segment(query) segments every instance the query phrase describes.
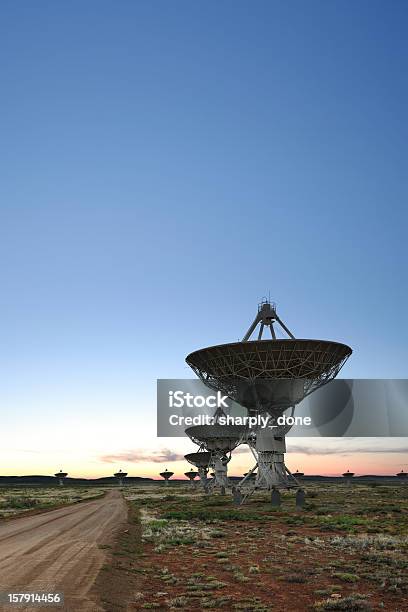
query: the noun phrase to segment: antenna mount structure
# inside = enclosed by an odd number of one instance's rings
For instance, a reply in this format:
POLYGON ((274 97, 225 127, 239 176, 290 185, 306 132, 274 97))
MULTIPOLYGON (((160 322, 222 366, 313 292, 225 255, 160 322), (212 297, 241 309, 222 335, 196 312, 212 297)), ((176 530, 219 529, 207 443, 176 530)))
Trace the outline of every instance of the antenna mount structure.
POLYGON ((276 340, 276 334, 274 326, 274 323, 277 323, 291 339, 295 339, 295 337, 285 324, 279 317, 276 311, 276 304, 265 299, 264 298, 258 306, 258 312, 254 320, 242 340, 243 343, 249 341, 251 336, 259 324, 258 340, 261 340, 265 329, 265 327, 269 328, 272 339, 276 340))

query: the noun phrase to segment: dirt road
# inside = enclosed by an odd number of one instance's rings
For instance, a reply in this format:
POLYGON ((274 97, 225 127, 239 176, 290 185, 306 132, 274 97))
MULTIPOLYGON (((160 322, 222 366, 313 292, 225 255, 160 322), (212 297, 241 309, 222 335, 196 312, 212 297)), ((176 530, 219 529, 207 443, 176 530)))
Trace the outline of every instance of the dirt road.
MULTIPOLYGON (((105 560, 106 553, 101 546, 111 544, 116 530, 125 523, 127 516, 126 505, 119 491, 110 491, 104 498, 71 506, 32 516, 23 517, 0 524, 0 592, 18 591, 23 592, 36 591, 63 592, 65 597, 64 607, 58 609, 71 612, 85 612, 101 610, 96 604, 92 589, 95 579, 105 560)), ((0 605, 0 610, 34 610, 32 606, 25 608, 0 605)), ((34 609, 51 611, 48 607, 34 609)))

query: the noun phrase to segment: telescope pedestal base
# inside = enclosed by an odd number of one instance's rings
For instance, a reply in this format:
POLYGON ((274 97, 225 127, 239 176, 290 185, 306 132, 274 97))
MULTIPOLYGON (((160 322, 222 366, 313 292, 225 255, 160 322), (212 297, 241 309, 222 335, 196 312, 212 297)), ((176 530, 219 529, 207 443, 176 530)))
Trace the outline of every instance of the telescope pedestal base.
POLYGON ((214 478, 213 489, 218 486, 221 490, 221 494, 225 494, 225 490, 230 486, 227 474, 228 472, 227 468, 227 464, 220 459, 216 459, 214 462, 214 478))
POLYGON ((209 493, 209 480, 207 477, 208 472, 208 468, 205 468, 199 467, 198 470, 199 475, 200 483, 205 493, 209 493))
POLYGON ((286 467, 284 463, 284 455, 280 453, 276 453, 268 451, 258 451, 258 470, 256 479, 254 485, 254 489, 271 490, 274 488, 290 488, 300 486, 297 481, 286 467))

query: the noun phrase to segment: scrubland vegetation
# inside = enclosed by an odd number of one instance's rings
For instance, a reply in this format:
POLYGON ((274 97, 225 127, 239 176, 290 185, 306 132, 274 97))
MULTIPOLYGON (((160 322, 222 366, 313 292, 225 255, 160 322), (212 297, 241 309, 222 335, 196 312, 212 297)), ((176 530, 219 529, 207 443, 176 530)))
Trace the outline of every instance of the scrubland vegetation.
POLYGON ((272 508, 266 493, 253 495, 243 507, 235 507, 230 496, 206 496, 186 485, 135 487, 124 488, 124 495, 129 501, 134 522, 138 525, 137 536, 138 544, 130 554, 124 549, 117 559, 117 568, 134 572, 133 609, 186 610, 216 609, 258 611, 348 610, 353 611, 386 610, 390 612, 405 612, 408 593, 408 486, 330 485, 311 484, 307 486, 307 496, 304 510, 296 512, 293 492, 283 493, 281 509, 272 508))
POLYGON ((104 494, 103 489, 96 488, 68 487, 9 487, 0 489, 0 519, 18 515, 34 510, 43 510, 98 497, 104 494))

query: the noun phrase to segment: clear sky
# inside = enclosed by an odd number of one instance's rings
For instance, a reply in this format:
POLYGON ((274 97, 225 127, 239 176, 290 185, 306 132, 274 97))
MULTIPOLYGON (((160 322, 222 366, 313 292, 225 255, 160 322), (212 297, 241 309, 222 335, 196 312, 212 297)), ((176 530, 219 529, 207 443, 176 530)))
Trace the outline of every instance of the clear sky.
MULTIPOLYGON (((188 466, 178 458, 193 448, 191 442, 155 438, 155 378, 190 377, 184 357, 197 347, 240 339, 252 320, 259 300, 270 292, 282 317, 297 336, 325 338, 348 342, 355 350, 342 375, 346 377, 407 378, 407 225, 408 57, 406 41, 408 6, 404 0, 312 1, 147 2, 90 0, 19 2, 3 0, 0 9, 0 61, 1 65, 0 130, 0 398, 1 418, 0 474, 49 473, 62 468, 74 475, 103 475, 121 467, 136 475, 153 475, 166 466, 181 474, 188 466)), ((393 472, 407 466, 407 440, 376 440, 368 450, 358 442, 324 441, 313 452, 289 440, 296 452, 288 455, 289 467, 331 473, 345 470, 393 472)), ((243 453, 232 464, 238 472, 250 464, 243 453)))

